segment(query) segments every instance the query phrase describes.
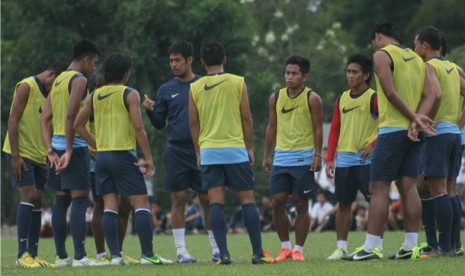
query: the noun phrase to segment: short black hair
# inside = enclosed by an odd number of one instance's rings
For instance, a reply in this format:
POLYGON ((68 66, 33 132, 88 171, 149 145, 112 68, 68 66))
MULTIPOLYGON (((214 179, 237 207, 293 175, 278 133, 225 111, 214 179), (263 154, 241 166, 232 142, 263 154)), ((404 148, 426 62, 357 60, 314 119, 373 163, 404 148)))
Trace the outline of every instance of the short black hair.
POLYGON ((370 75, 366 82, 368 84, 370 83, 372 78, 373 72, 373 61, 369 56, 362 54, 354 54, 349 57, 347 61, 347 66, 352 63, 355 63, 361 66, 363 74, 369 73, 370 75))
POLYGON ((432 50, 440 50, 441 46, 441 37, 440 33, 438 29, 432 26, 430 26, 423 28, 418 34, 418 35, 417 39, 422 42, 425 42, 429 44, 432 50))
POLYGON ((225 52, 223 45, 219 42, 210 42, 206 44, 205 44, 202 49, 201 56, 202 59, 205 63, 208 66, 221 65, 226 55, 225 52))
POLYGON ((441 38, 441 53, 440 53, 442 57, 446 57, 448 49, 447 41, 446 40, 442 32, 440 32, 441 38))
POLYGON ((401 41, 400 35, 398 27, 394 24, 390 22, 382 22, 384 23, 379 23, 374 25, 372 29, 371 36, 371 40, 374 40, 375 38, 376 33, 382 34, 388 37, 390 37, 398 41, 398 42, 402 42, 401 41))
POLYGON ((290 56, 289 56, 286 61, 286 66, 290 64, 297 65, 299 66, 301 73, 306 74, 308 74, 310 71, 310 60, 307 58, 299 54, 294 54, 290 56))
POLYGON ((68 64, 62 62, 58 62, 49 66, 47 70, 50 71, 54 72, 56 76, 57 76, 67 69, 68 65, 68 64))
POLYGON ((194 55, 194 49, 193 44, 187 41, 180 41, 176 43, 172 45, 171 45, 168 51, 168 54, 180 54, 183 58, 187 60, 189 57, 193 57, 194 55))
POLYGON ((131 69, 132 63, 132 59, 128 54, 120 52, 116 52, 109 55, 107 59, 104 62, 103 68, 104 72, 105 82, 107 83, 120 82, 123 78, 125 73, 131 69))
POLYGON ((73 50, 73 60, 79 60, 84 57, 87 56, 95 56, 95 55, 99 56, 100 52, 96 44, 89 40, 85 39, 83 39, 75 44, 73 50))
POLYGON ((97 71, 95 75, 95 87, 98 88, 105 85, 106 81, 105 80, 105 76, 103 67, 98 70, 97 71))

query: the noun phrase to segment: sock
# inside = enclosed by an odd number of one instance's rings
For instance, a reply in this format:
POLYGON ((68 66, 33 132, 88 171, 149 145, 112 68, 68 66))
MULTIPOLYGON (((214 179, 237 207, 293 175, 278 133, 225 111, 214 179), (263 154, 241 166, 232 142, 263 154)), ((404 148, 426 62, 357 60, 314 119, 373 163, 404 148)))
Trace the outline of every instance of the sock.
POLYGON ((212 230, 207 230, 210 242, 212 249, 212 254, 220 253, 219 252, 219 250, 213 234, 212 230))
POLYGON ((294 251, 304 252, 303 251, 303 246, 295 245, 294 247, 294 251))
POLYGON ((346 252, 347 252, 347 241, 345 240, 338 240, 337 243, 337 248, 341 248, 342 249, 346 252))
POLYGON ((41 209, 33 209, 30 221, 28 235, 28 250, 27 250, 32 257, 36 257, 38 253, 38 248, 39 238, 41 226, 41 216, 42 214, 41 209))
POLYGON ((364 247, 365 251, 370 252, 371 252, 376 248, 380 246, 379 244, 381 240, 379 236, 372 235, 367 233, 366 238, 364 245, 364 247))
MULTIPOLYGON (((461 231, 460 224, 457 226, 459 227, 457 232, 456 241, 456 249, 461 248, 462 245, 461 240, 461 231)), ((462 207, 460 198, 458 194, 455 194, 454 198, 455 198, 457 206, 458 206, 459 213, 461 216, 462 212, 462 207)))
POLYGON ((79 260, 88 255, 85 250, 86 226, 86 222, 85 217, 87 206, 89 205, 89 201, 88 197, 79 197, 72 199, 72 204, 70 214, 70 222, 71 234, 73 239, 74 249, 74 259, 79 260))
POLYGON ((210 220, 212 231, 220 253, 220 257, 229 256, 229 252, 227 248, 227 242, 226 235, 227 231, 225 222, 226 220, 224 212, 224 204, 216 203, 212 203, 214 204, 210 204, 210 210, 209 208, 210 216, 210 220))
POLYGON ((422 206, 422 221, 425 232, 426 238, 428 245, 429 246, 435 249, 436 249, 438 244, 437 240, 436 225, 436 220, 434 206, 434 200, 432 199, 423 199, 421 200, 422 206))
POLYGON ((451 249, 450 243, 451 239, 452 215, 452 209, 450 201, 447 195, 443 194, 434 198, 434 203, 437 226, 439 233, 439 239, 438 244, 441 249, 446 252, 449 252, 451 249))
POLYGON ((382 253, 383 249, 383 238, 379 237, 378 244, 378 248, 382 253))
POLYGON ((139 238, 142 254, 143 256, 148 257, 154 257, 153 248, 153 236, 151 224, 151 215, 150 210, 141 208, 136 210, 135 211, 134 216, 136 232, 139 238))
POLYGON ((185 228, 176 228, 178 229, 173 229, 173 234, 175 242, 175 245, 177 252, 178 255, 182 253, 188 251, 186 250, 185 239, 185 228))
POLYGON ((102 257, 106 257, 106 252, 101 252, 96 254, 96 259, 98 260, 102 258, 102 257))
POLYGON ((451 234, 451 248, 454 249, 458 249, 457 245, 458 241, 457 242, 458 233, 456 233, 460 231, 461 217, 460 206, 458 206, 454 196, 449 198, 450 200, 452 209, 453 217, 452 215, 451 234))
POLYGON ((247 229, 251 244, 252 244, 253 253, 255 256, 262 257, 264 256, 263 253, 261 237, 261 228, 259 216, 256 205, 253 202, 248 204, 242 205, 242 214, 244 223, 247 229))
POLYGON ((403 249, 407 251, 409 251, 413 249, 413 248, 417 246, 418 237, 418 233, 414 232, 408 232, 404 233, 404 238, 403 249))
POLYGON ((281 247, 284 248, 291 250, 292 249, 291 242, 289 241, 283 241, 285 242, 281 242, 281 247))
POLYGON ((102 227, 104 234, 106 242, 109 248, 111 257, 118 256, 116 257, 121 257, 119 241, 118 234, 118 220, 117 222, 118 213, 114 211, 110 210, 105 210, 102 217, 102 227))
POLYGON ((55 199, 55 203, 54 207, 52 211, 52 225, 54 240, 55 242, 56 254, 60 259, 64 259, 68 257, 68 255, 66 251, 65 244, 67 233, 67 223, 66 219, 68 207, 70 206, 71 201, 71 197, 68 195, 57 195, 55 199))
POLYGON ((33 204, 25 202, 21 202, 18 206, 16 219, 17 223, 18 250, 17 258, 21 258, 22 255, 27 251, 28 241, 28 237, 29 227, 34 206, 33 204))

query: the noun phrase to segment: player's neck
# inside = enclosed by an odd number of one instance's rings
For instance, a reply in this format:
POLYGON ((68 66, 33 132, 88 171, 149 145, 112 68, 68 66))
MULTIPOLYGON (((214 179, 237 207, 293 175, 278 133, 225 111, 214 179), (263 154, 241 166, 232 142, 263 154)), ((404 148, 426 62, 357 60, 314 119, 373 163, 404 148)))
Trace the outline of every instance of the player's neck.
POLYGON ((365 83, 360 85, 359 85, 355 87, 351 88, 350 94, 355 95, 356 95, 360 94, 364 92, 369 88, 367 84, 365 83))
POLYGON ((78 72, 83 73, 84 69, 81 62, 79 61, 72 61, 68 68, 68 70, 73 70, 78 72))
POLYGON ((431 51, 427 51, 425 55, 425 59, 424 60, 425 62, 431 60, 431 59, 436 57, 440 57, 440 52, 435 50, 429 50, 431 51))
POLYGON ((208 75, 212 75, 224 73, 224 69, 222 63, 221 65, 217 65, 211 66, 206 67, 206 70, 208 75))
POLYGON ((179 81, 185 83, 185 82, 189 82, 195 78, 195 74, 191 71, 190 72, 183 76, 179 77, 179 76, 177 77, 179 81))
POLYGON ((306 85, 302 85, 297 87, 292 88, 288 87, 287 90, 288 94, 291 98, 298 95, 299 94, 304 90, 305 86, 306 85))

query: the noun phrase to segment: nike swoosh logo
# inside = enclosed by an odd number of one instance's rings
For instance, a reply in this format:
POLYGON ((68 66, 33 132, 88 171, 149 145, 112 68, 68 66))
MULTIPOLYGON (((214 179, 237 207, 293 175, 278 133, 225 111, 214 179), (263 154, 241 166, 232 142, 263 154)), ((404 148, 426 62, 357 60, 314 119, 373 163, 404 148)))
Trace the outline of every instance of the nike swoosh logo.
POLYGON ((25 242, 29 239, 26 238, 24 239, 20 239, 20 242, 25 242))
POLYGON ((408 58, 407 58, 403 56, 402 59, 403 57, 404 62, 407 62, 412 60, 415 59, 415 56, 408 58))
POLYGON ((63 80, 59 81, 55 81, 54 87, 55 86, 56 87, 61 84, 63 80))
POLYGON ((454 69, 453 67, 449 69, 446 69, 446 71, 449 75, 454 69))
POLYGON ((299 106, 301 105, 298 105, 289 109, 285 109, 285 107, 283 107, 281 111, 282 111, 283 115, 284 114, 288 113, 294 110, 299 106))
POLYGON ((360 107, 361 106, 357 106, 352 108, 346 109, 345 108, 344 106, 342 110, 342 111, 344 114, 349 112, 360 107))
POLYGON ((102 96, 103 95, 98 95, 98 97, 97 97, 99 101, 104 99, 110 96, 116 92, 112 92, 112 93, 102 96))
POLYGON ((311 190, 312 189, 308 190, 305 190, 303 191, 305 195, 306 194, 309 193, 311 190))
POLYGON ((210 86, 209 87, 206 83, 204 86, 204 90, 210 90, 222 83, 226 81, 227 80, 222 80, 224 81, 221 81, 217 83, 210 86))
POLYGON ((178 93, 174 94, 172 94, 171 97, 174 98, 178 96, 180 94, 178 93))

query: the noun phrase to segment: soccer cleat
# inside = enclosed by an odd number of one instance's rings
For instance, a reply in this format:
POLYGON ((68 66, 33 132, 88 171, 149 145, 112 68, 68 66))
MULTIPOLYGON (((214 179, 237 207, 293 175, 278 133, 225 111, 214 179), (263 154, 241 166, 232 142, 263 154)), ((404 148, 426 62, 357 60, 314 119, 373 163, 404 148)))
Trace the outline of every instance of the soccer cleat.
POLYGON ((100 264, 101 265, 108 265, 110 264, 110 260, 108 260, 106 256, 104 256, 100 258, 95 260, 95 262, 100 264))
POLYGON ((378 249, 380 248, 376 248, 371 251, 366 251, 364 247, 363 246, 358 248, 357 248, 355 252, 344 260, 360 261, 376 259, 381 259, 383 256, 382 252, 378 249))
POLYGON ((218 252, 216 252, 212 254, 211 260, 214 264, 215 263, 220 260, 220 253, 218 252))
POLYGON ((454 256, 454 254, 450 251, 447 252, 442 250, 439 246, 438 249, 436 249, 432 251, 428 254, 426 254, 420 255, 420 259, 436 258, 441 257, 447 257, 454 256))
POLYGON ((73 262, 70 257, 63 259, 61 259, 57 256, 55 260, 55 267, 65 267, 72 266, 73 262))
POLYGON ((126 264, 140 264, 140 261, 125 255, 123 256, 124 260, 128 263, 126 264))
POLYGON ((434 248, 430 246, 429 246, 427 242, 422 242, 424 243, 421 243, 419 247, 419 251, 420 255, 422 255, 429 254, 432 250, 433 252, 434 248))
POLYGON ((414 252, 418 252, 418 250, 416 246, 413 250, 405 250, 402 246, 399 251, 395 254, 389 257, 388 259, 393 260, 410 259, 416 258, 414 257, 418 254, 414 254, 414 252))
POLYGON ((82 259, 78 260, 74 259, 72 262, 72 267, 79 267, 96 266, 100 266, 105 265, 87 257, 83 257, 82 259))
POLYGON ((152 264, 153 265, 157 265, 172 264, 173 262, 173 261, 166 259, 163 258, 155 254, 151 257, 142 256, 141 259, 140 263, 144 265, 152 264))
POLYGON ((37 256, 33 258, 35 259, 34 260, 42 267, 49 267, 47 268, 55 267, 55 265, 51 263, 50 263, 41 257, 37 256))
POLYGON ((177 255, 177 262, 180 263, 194 263, 198 260, 197 259, 193 257, 186 251, 183 252, 177 255))
POLYGON ((328 258, 327 256, 327 260, 339 260, 347 257, 348 255, 347 251, 341 248, 337 248, 328 258))
POLYGON ((124 258, 122 257, 116 256, 112 256, 112 258, 110 262, 111 265, 128 265, 128 264, 124 258))
POLYGON ((30 256, 28 252, 24 252, 20 258, 16 260, 16 265, 21 268, 39 268, 42 266, 38 263, 37 263, 35 259, 30 256))
POLYGON ((291 257, 293 261, 304 262, 305 260, 305 259, 302 252, 300 251, 294 250, 292 253, 291 257))
POLYGON ((219 265, 228 265, 232 264, 232 261, 229 255, 224 255, 226 256, 223 256, 214 264, 219 265))
POLYGON ((455 251, 455 256, 464 256, 464 249, 463 245, 455 251))
POLYGON ((254 255, 252 258, 252 264, 274 264, 275 262, 275 260, 270 256, 266 250, 264 250, 263 253, 263 257, 259 257, 254 255))
POLYGON ((277 257, 275 259, 276 262, 282 262, 292 258, 292 253, 291 249, 283 248, 281 248, 279 252, 277 257))

